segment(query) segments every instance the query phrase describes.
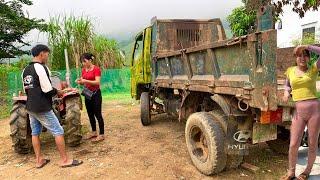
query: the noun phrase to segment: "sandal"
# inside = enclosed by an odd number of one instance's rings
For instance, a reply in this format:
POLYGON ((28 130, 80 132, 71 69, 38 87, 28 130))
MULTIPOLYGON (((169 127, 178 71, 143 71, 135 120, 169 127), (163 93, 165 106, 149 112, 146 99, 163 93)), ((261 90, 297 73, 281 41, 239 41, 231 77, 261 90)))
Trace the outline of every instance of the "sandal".
POLYGON ((310 174, 306 173, 302 173, 296 178, 299 180, 307 180, 309 178, 310 174))
POLYGON ((48 159, 43 159, 44 162, 39 166, 35 168, 40 169, 42 168, 50 162, 50 160, 48 159))
POLYGON ((86 134, 83 138, 83 140, 89 140, 93 138, 96 138, 97 136, 98 135, 91 133, 86 134))
POLYGON ((63 168, 72 167, 78 166, 84 163, 82 162, 84 161, 78 160, 73 160, 71 164, 67 165, 60 166, 63 168))
POLYGON ((279 179, 282 180, 294 180, 295 178, 295 176, 290 176, 287 174, 283 176, 279 179))
POLYGON ((92 143, 97 143, 105 140, 104 136, 102 135, 97 136, 94 140, 93 138, 92 143))

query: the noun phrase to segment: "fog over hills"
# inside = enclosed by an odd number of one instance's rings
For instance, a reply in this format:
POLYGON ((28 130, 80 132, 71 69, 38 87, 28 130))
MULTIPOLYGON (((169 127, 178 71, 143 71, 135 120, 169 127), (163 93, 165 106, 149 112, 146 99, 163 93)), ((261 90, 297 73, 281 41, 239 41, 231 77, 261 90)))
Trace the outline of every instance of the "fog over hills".
MULTIPOLYGON (((233 8, 241 6, 241 0, 230 0, 226 1, 212 0, 141 0, 79 0, 75 1, 67 0, 33 0, 33 5, 24 7, 30 17, 42 18, 48 21, 50 17, 65 14, 72 14, 76 16, 80 16, 83 15, 92 18, 94 25, 95 32, 117 40, 123 42, 130 40, 140 31, 145 27, 149 25, 152 17, 156 16, 160 19, 204 19, 221 18, 226 29, 228 29, 227 24, 225 20, 228 14, 230 14, 233 8)), ((36 31, 31 31, 27 37, 27 40, 32 44, 43 43, 47 43, 47 39, 45 34, 40 34, 36 31)))

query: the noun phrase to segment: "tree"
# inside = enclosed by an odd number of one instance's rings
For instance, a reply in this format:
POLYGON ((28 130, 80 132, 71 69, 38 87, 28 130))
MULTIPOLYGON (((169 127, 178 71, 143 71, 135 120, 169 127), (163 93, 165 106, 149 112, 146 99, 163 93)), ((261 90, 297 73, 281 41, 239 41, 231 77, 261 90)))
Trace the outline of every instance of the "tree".
POLYGON ((320 6, 320 0, 273 0, 275 1, 267 0, 241 0, 245 4, 242 6, 234 9, 227 19, 230 25, 232 31, 235 36, 239 36, 247 34, 250 28, 253 27, 256 22, 256 13, 258 9, 264 5, 272 3, 274 10, 274 19, 278 19, 283 12, 283 7, 287 5, 293 6, 292 10, 298 14, 302 19, 307 11, 313 10, 317 10, 320 6))
POLYGON ((46 27, 42 20, 27 17, 23 11, 21 6, 25 5, 29 6, 33 3, 29 0, 0 0, 0 58, 13 57, 17 55, 21 55, 27 53, 20 48, 29 44, 23 39, 26 34, 33 29, 45 30, 46 27))
POLYGON ((320 6, 320 1, 318 0, 302 0, 304 1, 298 0, 280 0, 276 2, 273 2, 273 4, 275 8, 276 16, 279 16, 279 14, 283 13, 283 6, 288 5, 293 5, 293 6, 292 10, 297 13, 298 13, 301 18, 304 17, 304 16, 306 12, 311 10, 316 11, 320 6))
POLYGON ((318 0, 242 0, 242 1, 245 5, 247 8, 257 10, 261 5, 270 3, 271 4, 274 6, 275 13, 275 17, 279 17, 283 12, 283 7, 287 5, 291 5, 292 6, 292 10, 298 14, 301 18, 304 17, 304 16, 307 11, 314 10, 314 11, 318 10, 318 9, 320 5, 320 1, 318 0))
POLYGON ((242 7, 240 7, 233 9, 232 13, 227 17, 227 21, 230 23, 231 31, 233 32, 234 36, 240 36, 248 34, 249 29, 255 25, 256 16, 256 12, 255 11, 246 9, 243 5, 242 7))

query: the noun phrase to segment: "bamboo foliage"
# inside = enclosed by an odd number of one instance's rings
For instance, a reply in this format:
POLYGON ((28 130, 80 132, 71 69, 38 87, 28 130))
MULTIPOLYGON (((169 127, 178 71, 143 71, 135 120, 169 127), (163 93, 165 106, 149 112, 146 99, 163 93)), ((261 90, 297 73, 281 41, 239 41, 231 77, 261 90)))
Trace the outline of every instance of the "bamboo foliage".
POLYGON ((65 69, 64 49, 68 49, 68 55, 71 68, 80 68, 80 57, 82 53, 89 52, 93 53, 96 57, 96 63, 102 67, 117 68, 121 67, 122 63, 122 59, 118 52, 120 52, 116 41, 107 39, 106 37, 100 35, 96 35, 93 31, 93 25, 90 18, 82 16, 81 17, 69 16, 59 16, 51 18, 48 27, 48 39, 49 45, 52 49, 50 61, 51 68, 56 69, 65 69))
POLYGON ((96 63, 97 63, 104 66, 106 68, 117 68, 122 66, 123 64, 123 60, 120 54, 118 43, 114 40, 109 40, 102 36, 95 36, 93 39, 93 47, 96 57, 96 63))

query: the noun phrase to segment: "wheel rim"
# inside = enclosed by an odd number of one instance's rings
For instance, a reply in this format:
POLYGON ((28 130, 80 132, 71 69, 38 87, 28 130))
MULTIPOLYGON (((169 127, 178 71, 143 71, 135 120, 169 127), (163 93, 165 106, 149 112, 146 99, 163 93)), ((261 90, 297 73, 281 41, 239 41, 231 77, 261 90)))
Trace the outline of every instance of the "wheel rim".
POLYGON ((199 127, 195 126, 191 128, 190 135, 191 146, 192 150, 192 154, 196 157, 202 162, 206 162, 208 158, 209 150, 206 136, 205 135, 199 127))

